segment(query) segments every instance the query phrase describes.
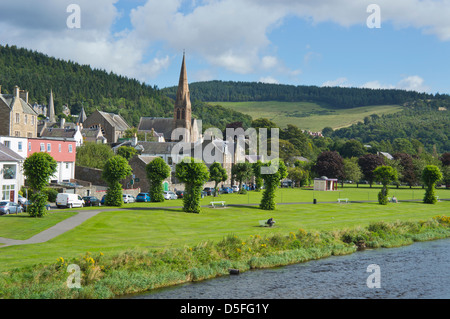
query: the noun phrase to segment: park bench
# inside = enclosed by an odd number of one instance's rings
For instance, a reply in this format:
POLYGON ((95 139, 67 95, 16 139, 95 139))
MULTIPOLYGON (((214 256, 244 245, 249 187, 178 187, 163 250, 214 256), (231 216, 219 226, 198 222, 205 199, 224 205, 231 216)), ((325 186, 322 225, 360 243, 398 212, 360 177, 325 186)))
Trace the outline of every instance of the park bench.
POLYGON ((339 203, 344 202, 348 203, 348 198, 338 198, 337 200, 339 203))
POLYGON ((213 209, 214 207, 215 209, 216 205, 219 205, 220 203, 221 207, 225 207, 226 205, 225 206, 225 201, 212 201, 214 202, 210 202, 213 209))

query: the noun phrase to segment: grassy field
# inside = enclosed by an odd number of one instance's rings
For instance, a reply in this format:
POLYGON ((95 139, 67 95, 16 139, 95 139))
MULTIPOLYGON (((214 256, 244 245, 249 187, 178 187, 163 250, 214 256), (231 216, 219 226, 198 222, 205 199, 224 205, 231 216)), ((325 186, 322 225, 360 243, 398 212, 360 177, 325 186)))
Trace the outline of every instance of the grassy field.
MULTIPOLYGON (((148 203, 127 204, 124 208, 100 213, 79 226, 48 242, 40 244, 4 247, 0 249, 2 260, 0 267, 2 271, 17 267, 39 263, 50 263, 61 257, 67 258, 79 256, 87 252, 111 254, 130 249, 160 249, 174 247, 194 246, 204 241, 218 241, 231 234, 242 236, 264 235, 279 233, 284 235, 302 228, 308 230, 334 230, 366 225, 374 221, 418 220, 425 219, 438 215, 447 215, 450 210, 450 201, 439 202, 435 205, 429 205, 418 202, 404 202, 382 206, 375 203, 359 203, 339 204, 335 203, 338 197, 346 197, 354 201, 375 200, 379 187, 372 188, 364 187, 346 187, 340 192, 315 192, 311 190, 287 189, 279 189, 277 198, 278 204, 276 211, 264 211, 255 206, 246 205, 258 203, 262 193, 250 192, 246 195, 232 194, 221 195, 219 199, 238 206, 230 206, 226 208, 203 208, 202 214, 186 214, 178 207, 182 205, 181 200, 166 201, 163 208, 156 208, 162 204, 148 203), (265 220, 272 216, 277 222, 274 228, 259 227, 259 220, 265 220), (318 204, 313 206, 312 198, 318 199, 318 204), (287 204, 288 203, 307 202, 312 204, 287 204)), ((67 210, 54 210, 52 214, 41 219, 13 215, 0 217, 0 237, 23 239, 47 228, 77 211, 81 212, 90 208, 67 210)), ((404 188, 390 191, 400 199, 410 199, 413 194, 417 200, 423 197, 423 190, 404 188)), ((450 198, 450 191, 441 189, 437 191, 439 198, 450 198)), ((208 197, 202 200, 202 205, 208 205, 212 198, 208 197)))
POLYGON ((325 127, 329 126, 335 129, 351 125, 363 120, 367 116, 374 114, 380 115, 385 114, 392 114, 402 110, 402 106, 394 105, 366 106, 349 109, 333 109, 324 107, 314 103, 302 102, 291 102, 264 101, 260 102, 208 102, 212 105, 218 104, 249 115, 254 119, 261 118, 268 118, 283 128, 290 124, 296 125, 300 128, 313 131, 320 131, 325 127))

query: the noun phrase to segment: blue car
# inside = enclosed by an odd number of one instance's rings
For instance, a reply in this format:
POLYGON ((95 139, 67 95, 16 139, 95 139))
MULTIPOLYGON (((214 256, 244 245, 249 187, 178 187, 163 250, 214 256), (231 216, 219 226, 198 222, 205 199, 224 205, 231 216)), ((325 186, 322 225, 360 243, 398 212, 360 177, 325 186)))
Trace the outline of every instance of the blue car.
POLYGON ((229 194, 233 193, 233 192, 232 188, 228 187, 223 187, 220 189, 220 193, 223 194, 229 194))
POLYGON ((150 197, 149 193, 139 193, 136 197, 136 202, 150 202, 150 197))
POLYGON ((100 202, 101 202, 101 205, 105 205, 105 201, 106 195, 103 195, 100 202))

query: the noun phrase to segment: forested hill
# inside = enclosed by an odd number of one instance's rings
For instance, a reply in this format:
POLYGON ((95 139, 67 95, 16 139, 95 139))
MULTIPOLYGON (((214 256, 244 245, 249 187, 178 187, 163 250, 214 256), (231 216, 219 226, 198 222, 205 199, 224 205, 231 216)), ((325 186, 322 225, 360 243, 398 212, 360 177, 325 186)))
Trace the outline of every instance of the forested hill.
MULTIPOLYGON (((29 102, 47 105, 49 100, 50 90, 53 90, 56 115, 61 113, 63 105, 67 104, 71 110, 72 114, 78 115, 83 105, 88 116, 97 109, 122 115, 130 125, 137 126, 141 116, 165 117, 173 117, 174 101, 165 95, 155 86, 147 85, 136 80, 73 62, 53 58, 41 53, 13 46, 0 46, 0 82, 2 93, 11 93, 16 85, 29 92, 29 102)), ((252 119, 244 114, 217 106, 208 108, 202 103, 193 103, 193 116, 202 119, 205 127, 212 126, 224 128, 227 123, 238 121, 249 123, 252 119)), ((174 79, 174 83, 178 83, 178 77, 174 79)))
MULTIPOLYGON (((207 82, 196 82, 190 84, 191 98, 203 101, 230 102, 263 101, 303 102, 302 101, 314 102, 324 106, 328 106, 334 108, 352 108, 361 106, 380 105, 402 105, 406 103, 421 100, 428 100, 432 99, 438 101, 435 103, 450 103, 450 96, 446 95, 436 95, 393 89, 372 89, 310 86, 299 86, 276 84, 269 84, 257 82, 241 82, 209 81, 207 82)), ((162 90, 168 97, 174 97, 176 93, 176 87, 170 87, 162 90)))

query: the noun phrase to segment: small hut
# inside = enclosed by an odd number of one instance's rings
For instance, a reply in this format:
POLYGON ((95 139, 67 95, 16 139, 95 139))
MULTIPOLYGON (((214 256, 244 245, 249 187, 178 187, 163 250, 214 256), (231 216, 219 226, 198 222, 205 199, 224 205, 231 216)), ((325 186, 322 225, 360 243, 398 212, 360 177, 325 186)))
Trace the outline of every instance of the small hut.
POLYGON ((314 190, 317 191, 333 191, 337 190, 338 180, 336 179, 332 179, 325 177, 327 176, 322 176, 322 177, 314 179, 314 190))

